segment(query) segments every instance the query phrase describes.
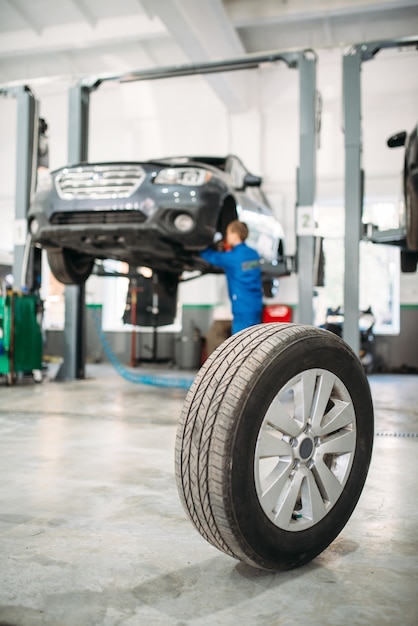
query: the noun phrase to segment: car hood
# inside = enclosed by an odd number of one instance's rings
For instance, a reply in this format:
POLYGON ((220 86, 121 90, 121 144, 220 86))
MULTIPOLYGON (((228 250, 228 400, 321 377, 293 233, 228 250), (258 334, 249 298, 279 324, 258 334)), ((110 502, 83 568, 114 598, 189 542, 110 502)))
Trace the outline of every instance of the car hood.
POLYGON ((187 166, 204 167, 222 175, 223 166, 225 162, 225 157, 165 157, 141 161, 123 161, 89 162, 82 162, 66 165, 51 172, 53 176, 65 169, 82 168, 87 166, 92 167, 98 166, 102 167, 120 165, 158 166, 167 166, 176 167, 187 166))

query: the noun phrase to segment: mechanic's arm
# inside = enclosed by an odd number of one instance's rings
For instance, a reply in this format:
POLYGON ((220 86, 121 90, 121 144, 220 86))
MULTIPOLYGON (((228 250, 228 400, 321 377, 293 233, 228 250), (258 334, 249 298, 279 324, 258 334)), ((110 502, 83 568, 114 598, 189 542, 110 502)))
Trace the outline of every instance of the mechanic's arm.
POLYGON ((209 247, 199 253, 202 258, 206 261, 215 266, 225 269, 231 265, 232 258, 230 252, 224 252, 218 251, 209 247))

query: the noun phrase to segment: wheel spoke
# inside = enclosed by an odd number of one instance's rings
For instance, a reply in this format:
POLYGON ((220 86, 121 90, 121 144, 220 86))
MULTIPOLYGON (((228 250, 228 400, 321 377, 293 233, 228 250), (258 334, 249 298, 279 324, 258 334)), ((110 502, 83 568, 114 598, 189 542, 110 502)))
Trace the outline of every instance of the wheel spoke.
POLYGON ((289 482, 284 487, 280 496, 275 517, 275 523, 279 525, 282 528, 286 528, 290 525, 295 508, 300 492, 301 485, 303 478, 302 472, 297 472, 289 482))
POLYGON ((279 437, 277 431, 264 429, 257 444, 256 457, 260 459, 271 457, 281 456, 292 457, 292 448, 290 444, 279 437))
POLYGON ((284 490, 289 481, 289 477, 292 467, 291 463, 276 465, 276 471, 271 473, 264 482, 264 489, 260 495, 260 502, 265 512, 266 512, 270 518, 275 512, 284 490))
POLYGON ((317 376, 315 371, 311 370, 303 373, 300 384, 296 385, 295 392, 295 404, 296 406, 295 411, 297 416, 298 411, 298 407, 300 407, 301 413, 299 419, 302 423, 302 429, 304 429, 311 415, 311 411, 315 400, 315 395, 317 384, 317 376))
POLYGON ((282 433, 291 436, 296 436, 301 432, 302 428, 289 414, 277 395, 271 404, 265 416, 265 422, 282 433))
POLYGON ((329 372, 322 372, 320 376, 316 376, 317 383, 316 394, 312 408, 312 414, 311 418, 313 431, 319 429, 328 405, 335 382, 335 375, 329 372))
POLYGON ((356 438, 356 434, 353 430, 351 431, 342 431, 336 434, 325 439, 321 444, 320 450, 322 455, 327 454, 334 454, 353 453, 355 448, 356 438))
POLYGON ((334 504, 341 494, 343 486, 339 481, 334 474, 323 461, 321 458, 315 465, 315 472, 317 476, 317 481, 320 486, 320 489, 324 497, 331 505, 334 504))
POLYGON ((301 512, 304 517, 310 519, 314 524, 325 515, 326 509, 324 501, 317 483, 311 471, 307 471, 302 488, 302 508, 301 512))
POLYGON ((325 419, 322 424, 317 424, 313 429, 314 434, 322 436, 329 434, 346 427, 354 422, 355 420, 354 412, 352 404, 347 402, 336 399, 333 400, 334 406, 327 414, 325 419))

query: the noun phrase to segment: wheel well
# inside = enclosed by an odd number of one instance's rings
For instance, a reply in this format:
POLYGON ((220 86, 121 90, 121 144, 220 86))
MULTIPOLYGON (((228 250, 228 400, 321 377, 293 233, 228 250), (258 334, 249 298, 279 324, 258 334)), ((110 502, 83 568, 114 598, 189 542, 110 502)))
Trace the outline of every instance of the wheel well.
POLYGON ((237 209, 235 201, 232 196, 227 196, 224 200, 222 208, 218 218, 217 227, 216 226, 217 231, 222 233, 223 236, 225 236, 227 227, 229 223, 238 218, 237 209))

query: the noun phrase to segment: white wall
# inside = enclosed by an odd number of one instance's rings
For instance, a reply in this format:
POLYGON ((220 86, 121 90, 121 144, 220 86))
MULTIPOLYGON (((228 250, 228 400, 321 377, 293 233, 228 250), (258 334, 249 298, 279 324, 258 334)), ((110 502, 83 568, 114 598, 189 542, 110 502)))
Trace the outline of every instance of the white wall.
MULTIPOLYGON (((283 63, 246 73, 247 87, 253 97, 253 105, 246 113, 230 115, 202 76, 125 84, 107 83, 91 95, 90 160, 131 160, 178 154, 224 154, 231 152, 238 154, 251 170, 264 177, 264 188, 286 233, 288 254, 295 252, 294 212, 299 143, 298 95, 298 72, 287 68, 283 63)), ((381 51, 375 59, 362 65, 363 161, 366 174, 366 195, 395 198, 399 193, 403 151, 386 148, 386 137, 399 130, 410 130, 417 121, 418 79, 418 51, 381 51)), ((322 96, 322 127, 317 164, 317 199, 324 200, 344 198, 344 146, 342 100, 342 50, 319 50, 317 84, 322 96)), ((0 249, 12 250, 13 210, 15 171, 16 104, 13 98, 0 98, 0 165, 2 174, 0 181, 0 249)), ((52 169, 67 164, 67 137, 68 85, 61 83, 34 86, 40 105, 40 114, 48 120, 50 139, 50 164, 52 169)), ((291 305, 297 302, 296 276, 281 280, 280 300, 291 305)), ((401 301, 417 302, 416 290, 417 275, 402 280, 401 301)), ((205 288, 194 284, 193 297, 205 300, 205 288)))

